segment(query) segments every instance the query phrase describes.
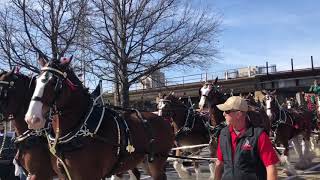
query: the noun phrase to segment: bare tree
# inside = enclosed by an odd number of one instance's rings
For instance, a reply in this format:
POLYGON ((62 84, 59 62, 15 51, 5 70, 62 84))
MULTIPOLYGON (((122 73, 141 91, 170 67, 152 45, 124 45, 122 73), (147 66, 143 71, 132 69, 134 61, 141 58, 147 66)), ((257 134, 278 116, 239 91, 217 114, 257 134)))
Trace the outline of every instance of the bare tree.
POLYGON ((195 65, 197 66, 206 65, 214 60, 217 54, 216 43, 215 39, 219 30, 220 18, 215 16, 211 16, 203 11, 195 11, 187 5, 178 0, 92 0, 96 15, 91 18, 92 26, 91 36, 95 41, 87 46, 96 56, 96 60, 92 62, 92 72, 100 77, 115 82, 119 87, 120 101, 120 105, 124 107, 129 106, 129 88, 141 78, 150 74, 159 69, 176 65, 195 65))
POLYGON ((39 53, 50 59, 58 59, 68 53, 73 53, 78 50, 76 46, 79 34, 80 25, 83 25, 82 21, 87 14, 87 0, 61 0, 57 1, 53 0, 11 0, 0 12, 0 56, 7 62, 15 65, 19 65, 36 72, 38 71, 38 66, 35 62, 37 54, 39 53))

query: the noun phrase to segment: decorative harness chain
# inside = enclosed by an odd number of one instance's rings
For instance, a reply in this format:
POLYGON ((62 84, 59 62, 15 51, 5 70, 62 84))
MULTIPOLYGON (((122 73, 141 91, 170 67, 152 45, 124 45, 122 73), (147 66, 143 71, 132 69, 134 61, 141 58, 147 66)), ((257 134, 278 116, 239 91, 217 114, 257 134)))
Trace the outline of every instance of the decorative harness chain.
POLYGON ((294 126, 294 123, 292 118, 284 108, 282 108, 278 100, 275 98, 276 105, 279 111, 279 117, 277 121, 276 119, 276 121, 272 123, 272 129, 273 127, 276 131, 277 129, 278 128, 280 124, 287 124, 293 126, 294 126), (291 124, 289 124, 287 123, 287 119, 288 117, 291 122, 291 124), (284 116, 284 119, 282 119, 282 116, 284 116))
POLYGON ((0 149, 0 157, 1 159, 1 155, 4 148, 6 138, 7 132, 7 126, 6 121, 3 122, 4 128, 4 130, 2 142, 0 149))

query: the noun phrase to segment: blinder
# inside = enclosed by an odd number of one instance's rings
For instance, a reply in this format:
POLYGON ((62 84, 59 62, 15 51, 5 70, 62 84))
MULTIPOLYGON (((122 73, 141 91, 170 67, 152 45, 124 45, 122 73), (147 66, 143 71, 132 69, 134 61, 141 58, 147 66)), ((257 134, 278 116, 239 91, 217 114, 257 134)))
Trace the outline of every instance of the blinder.
POLYGON ((9 81, 11 82, 5 81, 0 81, 0 99, 2 100, 7 98, 9 89, 13 89, 14 87, 14 81, 9 81))
POLYGON ((60 95, 62 90, 63 84, 63 80, 64 82, 67 78, 67 75, 64 71, 64 73, 56 69, 48 67, 43 67, 45 68, 40 69, 45 72, 46 71, 50 72, 56 78, 54 88, 54 97, 51 103, 45 103, 43 99, 43 97, 39 97, 37 96, 32 98, 32 101, 38 101, 42 103, 47 105, 52 108, 55 104, 55 102, 60 95))
POLYGON ((4 106, 8 103, 7 100, 8 96, 8 92, 9 90, 14 88, 14 81, 9 81, 11 82, 5 81, 0 81, 0 110, 1 108, 0 117, 0 122, 4 121, 5 119, 5 117, 3 113, 2 114, 3 108, 2 110, 3 106, 4 106))

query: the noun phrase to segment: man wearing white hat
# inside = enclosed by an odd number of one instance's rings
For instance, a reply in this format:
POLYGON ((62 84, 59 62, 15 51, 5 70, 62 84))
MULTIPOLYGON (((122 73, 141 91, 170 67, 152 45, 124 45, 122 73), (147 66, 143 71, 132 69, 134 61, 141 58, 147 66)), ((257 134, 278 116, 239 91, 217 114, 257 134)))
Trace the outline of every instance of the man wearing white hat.
POLYGON ((215 180, 231 180, 235 179, 240 180, 273 180, 277 178, 277 172, 275 164, 279 162, 279 160, 275 152, 267 134, 265 133, 263 128, 253 127, 248 123, 247 117, 248 105, 246 101, 239 96, 231 96, 225 103, 217 105, 218 109, 224 112, 224 116, 227 122, 228 126, 221 130, 217 151, 217 158, 215 172, 215 180))

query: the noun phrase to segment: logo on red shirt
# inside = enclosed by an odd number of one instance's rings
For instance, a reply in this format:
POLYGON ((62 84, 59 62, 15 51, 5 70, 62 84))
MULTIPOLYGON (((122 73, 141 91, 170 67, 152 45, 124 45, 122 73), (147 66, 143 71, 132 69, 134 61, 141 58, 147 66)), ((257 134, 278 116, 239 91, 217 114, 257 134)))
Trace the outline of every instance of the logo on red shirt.
POLYGON ((244 144, 242 145, 241 149, 244 150, 248 151, 253 149, 253 148, 250 144, 248 139, 246 139, 244 144))

